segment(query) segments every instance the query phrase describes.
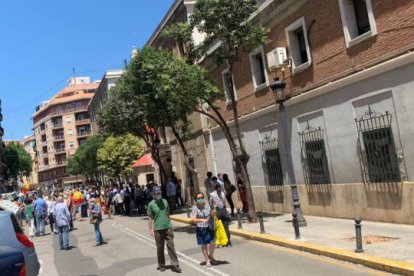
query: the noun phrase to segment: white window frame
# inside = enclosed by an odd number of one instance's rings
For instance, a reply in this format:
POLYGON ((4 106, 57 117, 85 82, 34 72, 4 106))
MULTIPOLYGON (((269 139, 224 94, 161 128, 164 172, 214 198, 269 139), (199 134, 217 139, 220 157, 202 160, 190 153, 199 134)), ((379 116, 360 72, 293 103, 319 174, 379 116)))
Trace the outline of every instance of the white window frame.
POLYGON ((353 33, 357 32, 356 28, 357 29, 354 9, 353 5, 352 0, 338 0, 339 2, 340 11, 343 29, 345 40, 346 47, 348 48, 376 35, 377 31, 374 17, 372 7, 371 0, 365 0, 367 7, 368 16, 370 27, 370 31, 360 35, 352 36, 353 33))
POLYGON ((68 129, 67 133, 69 137, 70 136, 73 136, 73 129, 68 129))
POLYGON ((66 123, 71 123, 72 121, 72 117, 70 116, 66 116, 66 123))
POLYGON ((251 71, 254 89, 255 91, 256 92, 268 86, 269 84, 268 74, 266 69, 267 67, 266 62, 266 58, 264 52, 263 46, 259 46, 254 52, 249 53, 249 58, 251 71), (261 52, 263 63, 264 68, 263 68, 265 76, 265 82, 259 85, 257 85, 255 71, 256 73, 255 56, 261 52))
POLYGON ((295 74, 301 72, 307 68, 312 64, 312 60, 310 48, 308 39, 307 30, 304 17, 301 17, 301 18, 292 23, 287 27, 285 28, 285 32, 287 41, 289 56, 292 62, 292 70, 293 74, 295 74), (298 28, 302 28, 303 30, 304 37, 307 55, 308 61, 304 63, 297 65, 295 61, 296 59, 292 57, 294 56, 292 54, 299 48, 297 44, 298 43, 292 41, 295 35, 294 33, 298 28))
MULTIPOLYGON (((228 105, 232 103, 232 101, 229 94, 228 88, 226 84, 227 83, 225 77, 226 73, 227 74, 229 70, 228 68, 222 71, 222 75, 223 89, 225 94, 226 100, 226 105, 228 105)), ((233 89, 234 91, 235 101, 237 101, 237 94, 236 87, 235 83, 234 74, 232 74, 232 79, 233 89)))

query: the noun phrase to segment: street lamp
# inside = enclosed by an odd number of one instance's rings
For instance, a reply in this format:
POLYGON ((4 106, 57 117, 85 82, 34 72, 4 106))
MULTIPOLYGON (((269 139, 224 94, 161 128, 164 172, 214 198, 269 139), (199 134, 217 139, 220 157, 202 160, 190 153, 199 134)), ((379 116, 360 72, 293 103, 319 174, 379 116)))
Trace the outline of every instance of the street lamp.
POLYGON ((276 104, 279 105, 279 112, 282 129, 283 136, 284 146, 286 152, 287 166, 288 176, 290 183, 292 198, 294 212, 297 216, 297 219, 300 226, 306 226, 307 224, 302 212, 300 205, 300 202, 294 173, 293 169, 293 165, 290 146, 290 143, 288 143, 288 137, 286 124, 285 109, 284 103, 287 99, 286 93, 285 91, 286 83, 283 78, 282 80, 276 76, 274 83, 270 85, 275 95, 276 104))

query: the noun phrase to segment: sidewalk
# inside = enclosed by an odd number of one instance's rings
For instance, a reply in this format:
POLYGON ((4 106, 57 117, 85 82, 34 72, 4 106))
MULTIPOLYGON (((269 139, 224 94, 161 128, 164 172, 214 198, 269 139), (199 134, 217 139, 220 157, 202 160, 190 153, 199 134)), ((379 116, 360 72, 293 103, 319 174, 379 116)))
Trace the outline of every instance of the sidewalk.
MULTIPOLYGON (((354 221, 350 219, 340 219, 310 216, 305 216, 308 226, 300 228, 301 240, 295 240, 294 230, 291 222, 292 216, 288 214, 265 213, 264 218, 265 234, 260 234, 260 228, 259 223, 249 224, 244 216, 243 221, 243 229, 237 229, 237 220, 233 221, 231 228, 232 234, 255 240, 271 243, 312 253, 361 264, 380 270, 405 275, 414 275, 414 226, 397 224, 362 221, 362 235, 364 240, 363 245, 364 253, 355 253, 355 232, 354 221)), ((172 220, 189 223, 186 214, 173 215, 172 220)))

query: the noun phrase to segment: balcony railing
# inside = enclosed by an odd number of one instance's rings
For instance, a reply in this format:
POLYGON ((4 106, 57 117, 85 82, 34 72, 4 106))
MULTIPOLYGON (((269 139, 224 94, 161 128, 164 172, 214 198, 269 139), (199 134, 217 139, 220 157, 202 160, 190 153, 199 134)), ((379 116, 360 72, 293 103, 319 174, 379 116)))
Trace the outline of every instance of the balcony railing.
POLYGON ((78 133, 78 137, 91 135, 91 130, 87 130, 89 131, 79 131, 78 133))
POLYGON ((57 123, 52 123, 52 128, 62 128, 63 127, 63 123, 61 122, 57 123))
POLYGON ((58 165, 66 165, 67 164, 67 160, 59 160, 55 163, 58 165))
POLYGON ((55 136, 54 137, 55 142, 57 140, 64 140, 64 135, 57 135, 55 136))
POLYGON ((51 116, 56 116, 61 115, 65 113, 72 113, 78 111, 86 111, 88 107, 86 105, 84 106, 78 107, 67 109, 61 110, 57 110, 53 112, 50 113, 51 116))
POLYGON ((89 118, 85 118, 83 119, 77 119, 76 122, 77 125, 90 123, 90 119, 89 118))
POLYGON ((64 152, 65 151, 65 147, 57 147, 59 148, 55 148, 55 152, 57 153, 60 152, 64 152))

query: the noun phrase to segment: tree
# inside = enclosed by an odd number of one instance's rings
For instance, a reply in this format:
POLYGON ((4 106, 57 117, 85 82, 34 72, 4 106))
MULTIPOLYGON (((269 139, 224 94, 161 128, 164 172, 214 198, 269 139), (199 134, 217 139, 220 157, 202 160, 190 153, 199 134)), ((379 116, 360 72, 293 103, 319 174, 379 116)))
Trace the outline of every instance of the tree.
POLYGON ((27 153, 23 146, 20 143, 12 142, 6 146, 5 151, 5 156, 7 168, 8 176, 16 181, 20 180, 24 177, 30 177, 32 170, 32 165, 33 161, 29 153, 27 153))
POLYGON ((99 171, 97 155, 98 150, 102 147, 105 139, 99 135, 93 135, 86 140, 85 144, 79 147, 75 154, 68 159, 67 172, 73 175, 82 175, 89 178, 97 178, 99 171))
POLYGON ((229 90, 228 92, 232 105, 233 116, 236 138, 234 138, 226 121, 222 116, 215 103, 208 99, 203 100, 209 107, 209 111, 201 110, 198 111, 209 117, 220 126, 224 133, 229 144, 234 160, 238 167, 244 179, 249 207, 249 221, 257 221, 254 200, 247 165, 249 157, 242 138, 239 121, 238 104, 235 98, 235 94, 232 77, 234 65, 239 61, 242 53, 249 52, 264 44, 268 41, 267 30, 263 27, 256 24, 250 20, 253 13, 257 11, 257 0, 197 0, 193 13, 190 18, 190 25, 191 32, 186 28, 182 26, 179 27, 175 26, 165 32, 165 35, 175 38, 178 44, 183 44, 180 48, 187 49, 188 58, 191 62, 194 56, 202 56, 213 60, 217 66, 226 65, 228 72, 226 82, 229 90), (204 41, 195 49, 192 47, 185 48, 185 45, 194 45, 191 38, 188 34, 195 30, 197 30, 205 35, 204 41), (213 45, 217 48, 212 50, 213 45))
MULTIPOLYGON (((145 137, 142 133, 146 126, 170 128, 184 155, 184 163, 193 176, 197 173, 189 164, 189 157, 184 142, 192 136, 191 126, 187 119, 188 115, 199 107, 201 94, 214 101, 224 96, 211 81, 207 80, 205 70, 197 65, 190 64, 184 59, 176 56, 170 52, 157 50, 148 47, 141 50, 133 59, 118 83, 109 100, 100 115, 100 125, 104 131, 112 133, 133 133, 145 137)), ((157 156, 153 156, 156 161, 157 156)), ((157 164, 161 164, 159 159, 157 164)), ((194 187, 196 191, 199 187, 194 187)))
POLYGON ((120 179, 121 176, 125 178, 129 178, 132 171, 132 165, 134 161, 138 159, 143 153, 142 141, 137 137, 130 134, 118 136, 111 136, 107 137, 103 144, 102 148, 99 149, 97 153, 97 158, 99 166, 99 169, 103 171, 112 180, 116 179, 120 179))

